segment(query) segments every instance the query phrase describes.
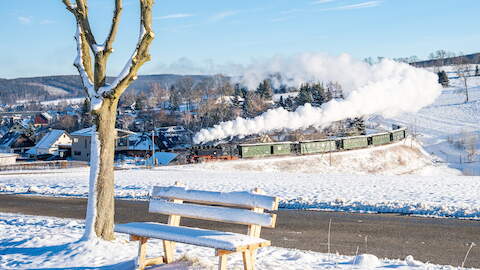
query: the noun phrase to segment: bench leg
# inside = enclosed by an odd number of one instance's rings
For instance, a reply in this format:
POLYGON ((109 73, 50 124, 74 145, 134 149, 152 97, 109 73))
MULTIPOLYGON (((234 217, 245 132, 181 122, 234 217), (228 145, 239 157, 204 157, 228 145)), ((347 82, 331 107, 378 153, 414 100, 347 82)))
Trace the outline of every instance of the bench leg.
POLYGON ((242 253, 244 268, 244 270, 253 270, 254 268, 254 264, 253 266, 251 251, 248 249, 242 252, 242 253))
POLYGON ((219 263, 218 270, 226 270, 227 268, 227 255, 220 255, 219 258, 219 263))
POLYGON ((167 263, 168 264, 173 262, 174 261, 175 247, 175 243, 173 242, 164 240, 163 242, 165 258, 165 263, 167 263))
POLYGON ((252 269, 253 270, 255 269, 256 257, 256 249, 252 249, 250 252, 251 257, 252 269))
POLYGON ((147 245, 148 238, 140 237, 139 238, 139 244, 137 261, 136 263, 137 269, 142 270, 146 267, 145 260, 146 255, 147 245))

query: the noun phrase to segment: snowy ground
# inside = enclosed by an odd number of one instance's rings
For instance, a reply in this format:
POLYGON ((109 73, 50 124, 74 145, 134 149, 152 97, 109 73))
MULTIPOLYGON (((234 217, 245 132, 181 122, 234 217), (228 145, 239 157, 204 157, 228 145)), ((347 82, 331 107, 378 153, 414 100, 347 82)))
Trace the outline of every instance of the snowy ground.
MULTIPOLYGON (((307 173, 276 171, 262 171, 240 170, 230 167, 232 163, 226 162, 213 165, 207 164, 158 168, 154 170, 126 170, 116 171, 116 182, 115 191, 117 197, 132 199, 146 199, 153 185, 166 186, 171 185, 178 181, 185 183, 189 188, 218 191, 243 191, 259 187, 267 193, 281 198, 281 207, 293 209, 317 209, 358 212, 394 212, 410 214, 464 218, 480 218, 480 182, 478 177, 458 176, 450 173, 450 169, 429 167, 430 176, 408 175, 364 175, 307 173)), ((88 167, 77 169, 53 170, 38 174, 14 174, 0 175, 0 192, 7 193, 55 196, 79 196, 86 197, 88 189, 88 167)), ((252 162, 257 165, 273 161, 270 159, 251 161, 237 161, 244 168, 250 168, 252 162)), ((361 156, 370 149, 355 151, 361 156)))
POLYGON ((416 113, 409 113, 401 115, 393 119, 377 119, 377 122, 389 125, 395 123, 408 127, 410 132, 414 134, 422 143, 426 151, 436 156, 439 162, 446 163, 451 167, 461 170, 464 174, 480 176, 480 77, 471 77, 469 80, 469 91, 470 101, 466 104, 463 83, 458 79, 451 79, 450 82, 451 87, 444 89, 440 97, 432 105, 422 109, 416 113), (477 151, 475 155, 469 157, 468 149, 472 144, 477 151))
MULTIPOLYGON (((80 220, 51 218, 0 213, 0 269, 113 269, 117 270, 128 269, 133 269, 137 248, 136 242, 127 242, 127 235, 117 234, 117 240, 110 242, 95 240, 88 242, 79 242, 84 228, 84 223, 80 220)), ((457 269, 456 267, 442 266, 419 262, 410 257, 400 260, 379 259, 372 255, 364 255, 360 249, 356 258, 334 254, 327 254, 283 248, 269 247, 258 250, 256 265, 257 269, 303 269, 400 269, 457 269)), ((216 269, 218 260, 214 255, 214 250, 210 249, 178 244, 176 258, 178 262, 169 267, 161 267, 157 269, 216 269)), ((151 240, 148 246, 148 256, 162 256, 161 243, 157 240, 151 240)), ((229 256, 229 269, 243 269, 241 258, 238 254, 229 256)))

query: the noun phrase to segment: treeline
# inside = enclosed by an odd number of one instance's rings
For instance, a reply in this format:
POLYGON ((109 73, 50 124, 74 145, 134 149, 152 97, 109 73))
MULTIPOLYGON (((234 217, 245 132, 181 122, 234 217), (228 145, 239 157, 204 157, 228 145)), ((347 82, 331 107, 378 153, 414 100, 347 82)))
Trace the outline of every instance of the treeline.
MULTIPOLYGON (((0 104, 15 104, 20 101, 39 101, 56 99, 60 97, 83 97, 84 93, 79 76, 75 75, 67 75, 63 76, 52 76, 9 79, 0 79, 0 104)), ((128 88, 132 93, 146 92, 150 90, 152 84, 157 84, 162 87, 167 88, 174 84, 183 77, 191 78, 196 83, 210 77, 205 75, 197 75, 189 76, 166 74, 158 75, 145 75, 139 76, 137 80, 128 88)), ((114 78, 108 76, 107 81, 112 82, 114 78)))
POLYGON ((138 115, 135 119, 127 114, 121 116, 119 127, 139 131, 151 129, 153 124, 157 126, 183 125, 195 131, 202 128, 211 127, 221 122, 232 120, 238 117, 251 118, 259 115, 269 109, 280 107, 292 111, 306 103, 310 103, 314 106, 319 106, 335 98, 343 98, 343 91, 341 85, 333 82, 325 83, 306 83, 297 88, 283 85, 275 87, 271 79, 264 80, 254 89, 249 89, 239 84, 232 83, 229 78, 221 75, 216 75, 197 82, 188 77, 184 77, 173 84, 167 89, 158 84, 151 85, 151 89, 144 93, 136 94, 132 92, 127 92, 120 101, 120 106, 127 111, 134 110, 138 115), (274 94, 283 94, 278 98, 274 99, 274 94))

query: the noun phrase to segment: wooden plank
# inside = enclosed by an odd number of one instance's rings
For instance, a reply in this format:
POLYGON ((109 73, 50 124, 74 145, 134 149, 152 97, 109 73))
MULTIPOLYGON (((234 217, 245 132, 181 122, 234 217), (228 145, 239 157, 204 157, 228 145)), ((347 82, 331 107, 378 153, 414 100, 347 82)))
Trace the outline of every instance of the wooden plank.
POLYGON ((228 192, 228 193, 208 191, 198 190, 189 190, 184 187, 178 186, 163 187, 155 186, 152 192, 152 198, 179 199, 188 202, 213 205, 219 205, 243 208, 263 208, 269 210, 275 210, 275 203, 278 198, 261 194, 256 194, 244 191, 242 192, 228 192))
MULTIPOLYGON (((167 241, 163 241, 165 256, 165 260, 167 264, 173 262, 175 257, 175 242, 167 241)), ((181 216, 177 215, 170 215, 168 219, 168 225, 175 226, 179 226, 180 222, 181 216)), ((173 203, 181 204, 184 201, 180 200, 173 200, 173 203)))
POLYGON ((138 252, 137 263, 137 268, 141 270, 143 270, 146 266, 145 259, 146 255, 147 243, 148 238, 142 237, 140 237, 139 242, 138 252))
POLYGON ((171 241, 168 241, 164 240, 163 242, 165 262, 166 263, 168 264, 173 262, 174 260, 174 248, 171 241))
POLYGON ((256 213, 250 210, 231 208, 211 206, 188 204, 178 204, 161 200, 150 200, 149 211, 166 215, 176 215, 184 217, 207 220, 248 225, 252 224, 272 228, 275 226, 276 214, 260 213, 256 213))
POLYGON ((252 260, 251 254, 249 249, 248 249, 242 252, 243 263, 244 265, 244 270, 253 270, 252 260))
POLYGON ((144 260, 145 264, 145 266, 150 266, 154 265, 163 264, 164 262, 164 257, 162 256, 158 257, 152 258, 147 258, 144 260))
POLYGON ((227 255, 220 255, 219 257, 219 261, 218 270, 226 270, 227 268, 227 255))
POLYGON ((226 255, 234 253, 242 252, 248 249, 252 249, 252 250, 264 247, 270 246, 271 244, 270 240, 259 244, 243 246, 239 247, 234 251, 218 249, 216 249, 216 251, 215 255, 217 256, 226 255))

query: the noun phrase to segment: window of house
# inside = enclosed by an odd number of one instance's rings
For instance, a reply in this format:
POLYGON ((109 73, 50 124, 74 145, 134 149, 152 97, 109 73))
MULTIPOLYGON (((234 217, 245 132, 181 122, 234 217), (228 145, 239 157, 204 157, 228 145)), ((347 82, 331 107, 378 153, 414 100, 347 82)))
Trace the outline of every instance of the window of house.
POLYGON ((79 156, 81 155, 81 152, 79 151, 74 151, 74 155, 79 156))

